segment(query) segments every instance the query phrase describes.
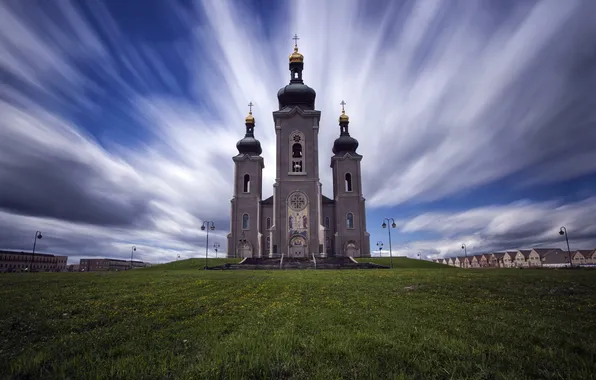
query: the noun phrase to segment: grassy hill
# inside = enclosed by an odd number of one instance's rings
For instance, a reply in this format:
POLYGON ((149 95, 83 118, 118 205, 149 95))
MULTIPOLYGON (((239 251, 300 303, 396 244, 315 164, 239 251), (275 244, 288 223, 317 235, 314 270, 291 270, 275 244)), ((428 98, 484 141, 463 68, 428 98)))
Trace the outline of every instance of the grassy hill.
POLYGON ((502 270, 480 271, 410 268, 389 270, 303 271, 201 271, 201 261, 179 262, 131 272, 0 274, 0 378, 66 379, 103 378, 189 379, 206 378, 334 379, 339 378, 388 378, 455 379, 530 378, 591 379, 596 371, 596 270, 502 270), (167 267, 183 263, 188 268, 167 267))
POLYGON ((238 259, 216 258, 218 259, 209 258, 207 261, 203 258, 192 258, 168 263, 155 265, 149 268, 145 268, 141 270, 150 270, 154 271, 167 270, 186 270, 193 269, 198 270, 203 269, 207 262, 210 267, 218 265, 222 265, 228 263, 239 263, 242 259, 238 259))
MULTIPOLYGON (((435 263, 431 261, 413 259, 402 257, 393 257, 392 261, 394 269, 399 268, 434 268, 453 269, 455 268, 443 264, 435 263)), ((382 265, 390 266, 390 257, 384 257, 380 258, 376 257, 374 258, 360 258, 356 261, 363 262, 370 262, 382 265)))

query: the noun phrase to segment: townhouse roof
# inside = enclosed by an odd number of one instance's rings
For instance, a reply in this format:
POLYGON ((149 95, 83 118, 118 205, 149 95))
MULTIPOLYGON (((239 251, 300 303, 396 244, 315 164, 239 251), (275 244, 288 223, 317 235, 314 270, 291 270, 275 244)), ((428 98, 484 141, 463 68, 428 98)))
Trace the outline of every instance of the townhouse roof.
POLYGON ((563 252, 562 250, 558 249, 556 250, 551 250, 547 252, 543 255, 541 255, 542 259, 543 264, 565 264, 569 263, 569 258, 567 252, 563 252))

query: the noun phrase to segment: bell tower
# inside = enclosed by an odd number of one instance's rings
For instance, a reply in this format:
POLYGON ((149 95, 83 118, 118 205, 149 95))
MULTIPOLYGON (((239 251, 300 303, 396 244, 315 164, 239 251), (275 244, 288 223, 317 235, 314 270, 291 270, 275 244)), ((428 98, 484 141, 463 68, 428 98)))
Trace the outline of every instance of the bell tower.
POLYGON ((320 111, 315 110, 316 91, 304 84, 303 77, 304 57, 299 51, 297 44, 298 37, 294 35, 294 50, 289 58, 290 83, 278 91, 279 110, 273 113, 276 137, 276 160, 277 165, 273 206, 274 221, 272 230, 273 254, 284 254, 289 257, 309 258, 314 254, 322 253, 323 233, 321 215, 321 184, 319 178, 318 162, 319 158, 318 141, 320 111))
POLYGON ((339 118, 340 136, 334 141, 333 150, 334 155, 331 159, 331 164, 333 179, 333 191, 335 202, 335 233, 334 238, 336 255, 341 256, 364 257, 370 257, 370 235, 366 231, 365 200, 362 194, 361 171, 361 163, 362 156, 356 152, 359 142, 349 134, 349 116, 344 112, 346 103, 342 100, 341 104, 342 110, 339 118))
POLYGON ((262 235, 260 222, 260 203, 262 196, 262 173, 264 166, 264 160, 260 155, 262 151, 260 142, 254 137, 255 119, 252 114, 253 102, 249 102, 249 114, 245 119, 246 134, 237 144, 238 154, 233 159, 235 166, 234 194, 232 199, 230 231, 228 235, 228 257, 260 257, 262 251, 261 247, 262 235))

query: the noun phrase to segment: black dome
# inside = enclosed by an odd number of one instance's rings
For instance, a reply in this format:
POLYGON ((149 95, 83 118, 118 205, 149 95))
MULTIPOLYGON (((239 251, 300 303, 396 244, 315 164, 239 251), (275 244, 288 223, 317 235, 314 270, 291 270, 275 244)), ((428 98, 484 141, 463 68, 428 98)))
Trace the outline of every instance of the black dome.
POLYGON ((279 90, 277 95, 279 103, 279 108, 281 109, 286 106, 290 106, 301 105, 306 107, 309 109, 314 109, 316 94, 315 90, 302 83, 290 83, 279 90))
POLYGON ((352 137, 348 135, 343 135, 335 140, 332 150, 334 154, 345 152, 350 152, 355 153, 356 150, 359 144, 357 140, 352 137))
POLYGON ((251 154, 260 155, 262 152, 261 143, 255 138, 250 136, 246 136, 236 144, 238 150, 240 154, 251 154))

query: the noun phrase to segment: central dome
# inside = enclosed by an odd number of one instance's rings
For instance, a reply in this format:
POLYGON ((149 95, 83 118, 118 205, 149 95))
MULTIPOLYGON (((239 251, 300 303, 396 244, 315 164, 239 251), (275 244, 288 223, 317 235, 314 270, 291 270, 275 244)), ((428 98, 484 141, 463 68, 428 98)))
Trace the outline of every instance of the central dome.
POLYGON ((302 83, 290 83, 279 90, 277 95, 280 109, 284 108, 286 106, 294 106, 298 105, 303 106, 309 109, 314 109, 316 94, 315 90, 302 83))

